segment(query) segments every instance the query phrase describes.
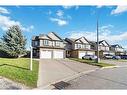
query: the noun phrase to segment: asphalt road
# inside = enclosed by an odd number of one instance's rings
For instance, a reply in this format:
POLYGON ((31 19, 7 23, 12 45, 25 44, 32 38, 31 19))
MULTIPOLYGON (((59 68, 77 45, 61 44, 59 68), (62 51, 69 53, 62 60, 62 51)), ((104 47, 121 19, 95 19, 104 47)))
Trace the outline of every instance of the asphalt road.
POLYGON ((118 67, 120 68, 104 69, 95 71, 88 74, 85 74, 79 77, 68 82, 68 83, 72 84, 64 89, 127 89, 127 67, 118 67))

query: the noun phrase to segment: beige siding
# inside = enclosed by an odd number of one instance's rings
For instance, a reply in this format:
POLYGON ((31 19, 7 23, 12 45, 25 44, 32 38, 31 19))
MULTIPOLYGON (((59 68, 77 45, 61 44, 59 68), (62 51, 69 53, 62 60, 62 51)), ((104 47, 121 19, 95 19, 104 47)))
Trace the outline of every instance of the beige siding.
MULTIPOLYGON (((48 44, 49 42, 48 47, 57 47, 64 48, 65 44, 62 42, 58 41, 54 41, 49 40, 48 42, 48 44), (59 46, 55 45, 57 44, 57 42, 59 43, 59 46)), ((40 46, 46 46, 43 44, 43 40, 40 40, 40 46)))
POLYGON ((88 44, 79 44, 75 43, 77 44, 73 44, 73 49, 91 49, 91 46, 88 44), (78 48, 77 46, 78 44, 78 48))

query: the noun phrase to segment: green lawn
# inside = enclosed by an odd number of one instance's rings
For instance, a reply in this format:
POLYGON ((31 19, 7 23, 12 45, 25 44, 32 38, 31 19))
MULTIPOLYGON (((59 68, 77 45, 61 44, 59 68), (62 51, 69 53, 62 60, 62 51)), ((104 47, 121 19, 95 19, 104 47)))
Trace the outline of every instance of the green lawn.
POLYGON ((127 62, 127 60, 125 59, 120 59, 115 61, 123 62, 127 62))
POLYGON ((96 66, 103 67, 112 66, 116 66, 114 64, 110 64, 99 62, 101 63, 97 63, 93 60, 88 60, 76 58, 70 58, 68 59, 80 62, 85 63, 96 66))
POLYGON ((37 86, 38 72, 38 61, 34 60, 33 61, 33 71, 30 71, 29 68, 30 59, 28 58, 19 58, 15 59, 11 58, 0 58, 0 76, 3 76, 10 79, 24 84, 32 88, 36 87, 37 86))

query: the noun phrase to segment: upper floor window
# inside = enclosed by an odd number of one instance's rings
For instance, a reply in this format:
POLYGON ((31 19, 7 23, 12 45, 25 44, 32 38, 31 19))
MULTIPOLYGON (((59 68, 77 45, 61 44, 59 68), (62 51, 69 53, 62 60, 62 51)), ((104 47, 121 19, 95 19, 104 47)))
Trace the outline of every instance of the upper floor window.
POLYGON ((86 48, 85 43, 84 45, 83 43, 82 48, 86 48))
POLYGON ((32 44, 32 46, 38 46, 38 41, 33 41, 32 44))
POLYGON ((75 44, 75 48, 78 48, 78 44, 75 44))
POLYGON ((81 48, 81 44, 75 44, 76 48, 81 48))
POLYGON ((56 46, 60 46, 60 42, 56 41, 56 45, 55 43, 56 46))
POLYGON ((86 49, 90 49, 90 45, 86 45, 86 49))
POLYGON ((81 44, 78 44, 78 48, 81 48, 81 44))
POLYGON ((49 45, 49 41, 47 40, 43 40, 43 45, 49 45))
POLYGON ((37 46, 38 45, 38 41, 34 41, 34 45, 37 46))

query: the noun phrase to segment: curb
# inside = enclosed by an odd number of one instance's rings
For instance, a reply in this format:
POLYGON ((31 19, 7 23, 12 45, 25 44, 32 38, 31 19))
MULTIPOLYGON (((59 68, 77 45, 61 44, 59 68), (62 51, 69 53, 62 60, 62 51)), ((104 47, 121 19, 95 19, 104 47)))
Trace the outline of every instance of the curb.
POLYGON ((117 68, 121 66, 106 66, 108 67, 103 67, 100 69, 104 69, 113 68, 117 68))
POLYGON ((97 69, 85 71, 78 73, 72 76, 67 77, 63 79, 53 82, 45 86, 42 86, 41 88, 41 86, 34 89, 39 89, 37 90, 41 89, 46 90, 51 90, 56 88, 51 84, 54 84, 61 81, 67 82, 71 80, 81 76, 81 75, 88 74, 89 73, 97 70, 101 68, 97 68, 97 69))

